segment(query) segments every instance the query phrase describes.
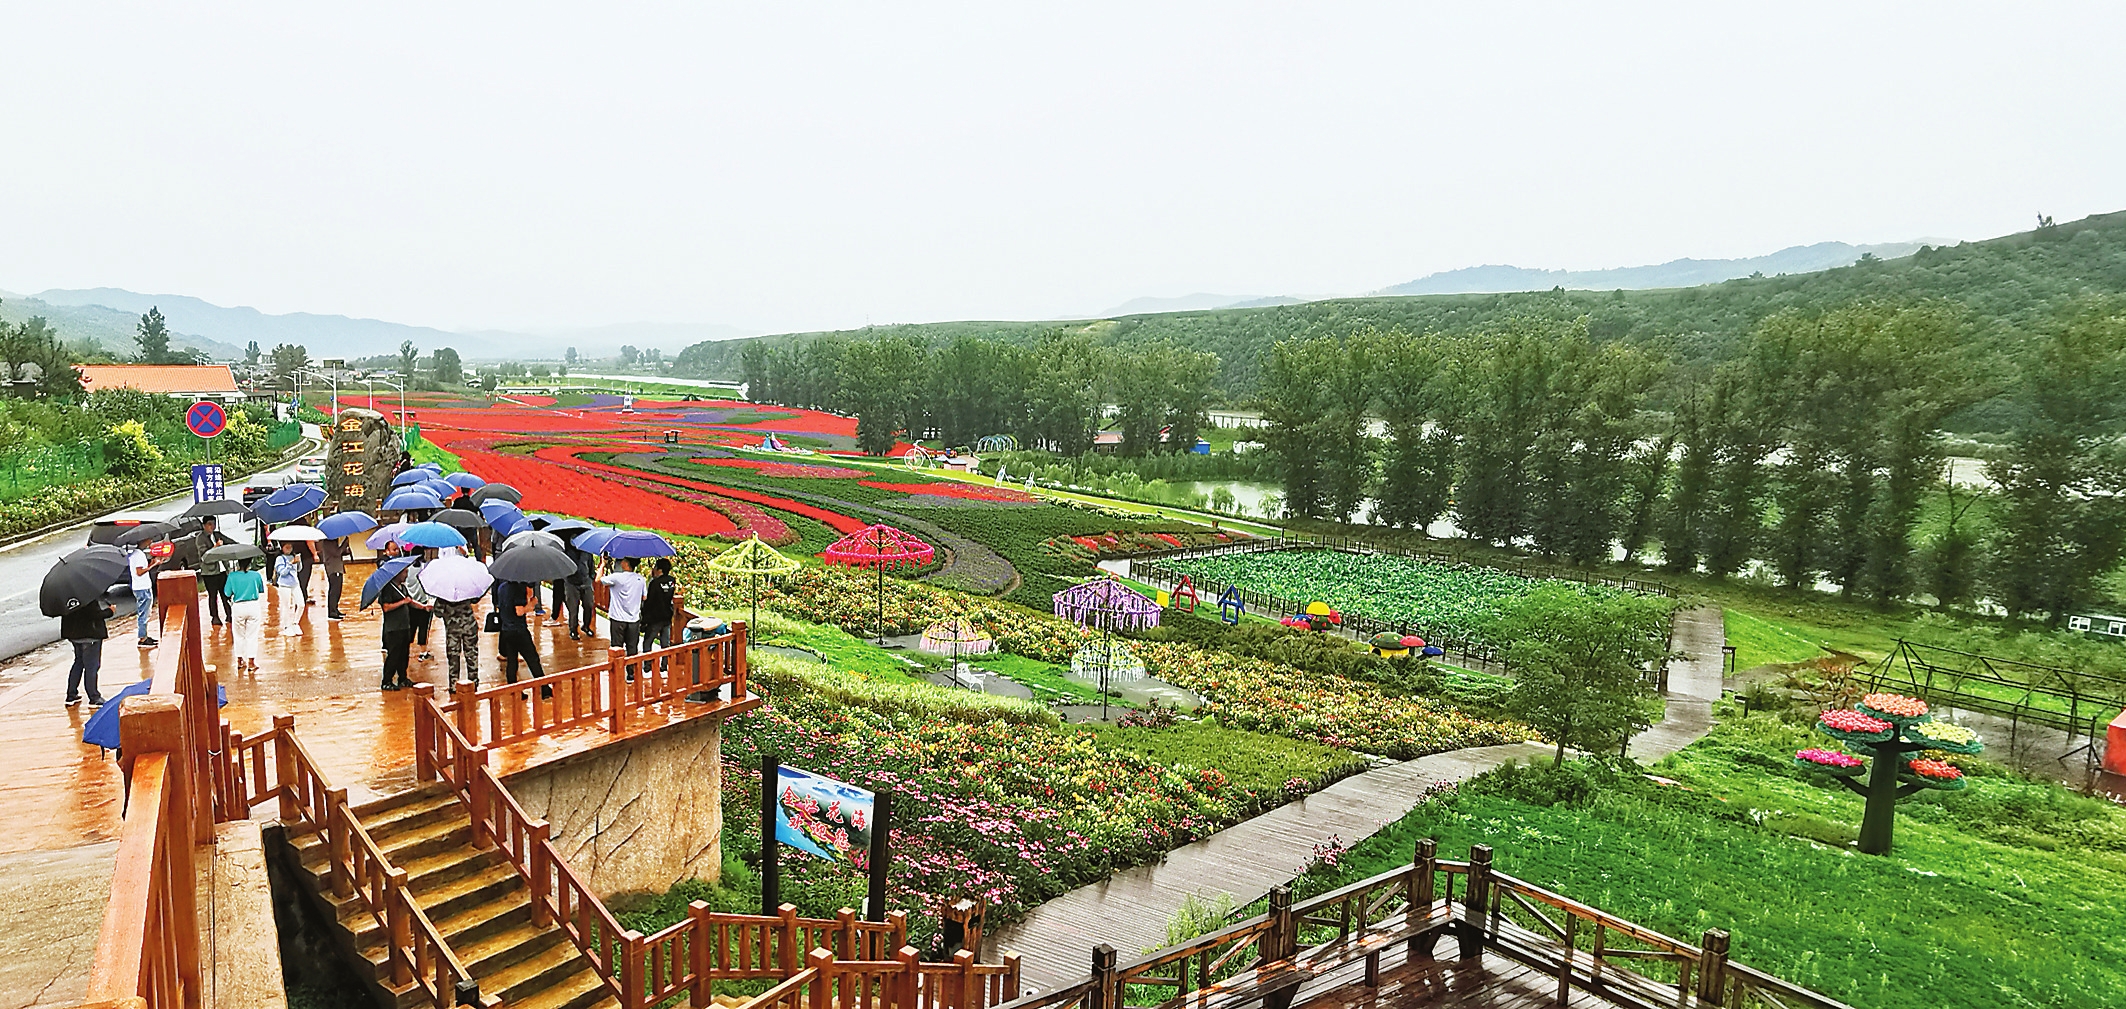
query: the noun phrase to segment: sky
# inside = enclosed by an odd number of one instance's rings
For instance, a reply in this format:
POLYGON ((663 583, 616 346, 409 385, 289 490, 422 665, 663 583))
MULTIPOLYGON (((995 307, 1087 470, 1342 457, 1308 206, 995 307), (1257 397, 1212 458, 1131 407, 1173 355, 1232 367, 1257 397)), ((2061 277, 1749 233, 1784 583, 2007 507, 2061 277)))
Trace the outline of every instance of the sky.
POLYGON ((55 4, 0 1, 0 290, 113 286, 283 312, 335 313, 456 329, 568 327, 639 321, 721 323, 769 332, 950 319, 1039 319, 1094 312, 1138 296, 1355 294, 1481 263, 1573 269, 1756 255, 1796 244, 1980 238, 2027 229, 2041 212, 2063 221, 2126 208, 2124 4, 2025 4, 991 3, 577 4, 55 4))

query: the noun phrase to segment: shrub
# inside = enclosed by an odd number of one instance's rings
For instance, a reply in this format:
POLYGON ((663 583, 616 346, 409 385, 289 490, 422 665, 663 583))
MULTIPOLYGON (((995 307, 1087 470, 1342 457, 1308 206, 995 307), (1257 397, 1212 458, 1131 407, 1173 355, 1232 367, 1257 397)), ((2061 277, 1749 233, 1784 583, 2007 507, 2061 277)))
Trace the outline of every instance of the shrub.
POLYGON ((106 431, 104 447, 106 470, 110 475, 121 478, 146 476, 160 469, 163 461, 163 455, 150 439, 142 422, 136 419, 130 419, 110 426, 106 431))

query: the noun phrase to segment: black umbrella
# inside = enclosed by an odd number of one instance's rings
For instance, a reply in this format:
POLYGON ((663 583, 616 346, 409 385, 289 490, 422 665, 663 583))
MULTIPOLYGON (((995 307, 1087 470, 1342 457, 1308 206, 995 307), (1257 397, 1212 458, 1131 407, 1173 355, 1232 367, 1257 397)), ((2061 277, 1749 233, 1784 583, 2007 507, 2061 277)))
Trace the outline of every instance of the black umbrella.
POLYGON ((99 603, 105 591, 129 571, 123 551, 113 546, 95 545, 82 548, 63 556, 46 575, 40 591, 40 607, 45 616, 58 617, 81 607, 99 603))
POLYGON ((203 554, 201 559, 205 562, 223 564, 233 564, 246 559, 264 561, 265 554, 259 547, 249 544, 231 544, 211 548, 203 554))
POLYGON ((563 551, 544 544, 532 543, 502 551, 489 565, 490 572, 497 580, 523 583, 544 582, 572 576, 578 571, 576 563, 563 551))
POLYGON ((175 526, 162 522, 146 522, 137 526, 117 539, 116 546, 133 546, 160 541, 169 538, 176 530, 175 526))
POLYGON ((522 503, 522 493, 514 487, 505 483, 489 483, 473 491, 470 496, 475 506, 493 500, 501 500, 513 503, 522 503))
POLYGON ((196 502, 180 514, 186 517, 200 517, 230 515, 240 515, 247 519, 251 517, 251 510, 238 501, 226 499, 196 502))
POLYGON ((440 510, 434 517, 433 521, 456 528, 469 534, 481 529, 484 524, 477 512, 452 508, 440 510))

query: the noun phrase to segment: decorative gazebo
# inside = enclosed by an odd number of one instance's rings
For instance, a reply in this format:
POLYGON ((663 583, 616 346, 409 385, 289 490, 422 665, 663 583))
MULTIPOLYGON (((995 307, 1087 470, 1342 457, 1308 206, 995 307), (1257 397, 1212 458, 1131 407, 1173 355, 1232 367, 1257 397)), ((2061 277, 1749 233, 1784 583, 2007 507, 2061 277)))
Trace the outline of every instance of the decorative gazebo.
POLYGON ((927 653, 952 656, 956 661, 962 654, 981 654, 994 650, 995 641, 981 625, 963 616, 953 616, 932 623, 923 633, 918 648, 927 653))
MULTIPOLYGON (((1103 632, 1099 641, 1090 643, 1080 650, 1081 655, 1088 649, 1097 651, 1098 657, 1081 663, 1078 657, 1073 658, 1073 671, 1083 670, 1087 679, 1097 682, 1102 694, 1102 721, 1108 717, 1107 693, 1118 669, 1127 670, 1128 666, 1118 666, 1117 648, 1112 639, 1112 632, 1118 628, 1129 630, 1150 628, 1158 625, 1162 610, 1155 601, 1110 577, 1078 584, 1055 594, 1052 599, 1055 614, 1087 628, 1098 628, 1103 632)), ((1134 663, 1134 679, 1144 675, 1143 664, 1124 646, 1119 654, 1134 663)))
POLYGON ((775 578, 798 570, 800 565, 797 561, 780 553, 759 539, 757 534, 725 550, 707 563, 711 569, 721 572, 748 576, 750 583, 751 633, 758 635, 758 582, 761 577, 775 578))
POLYGON ((935 548, 918 538, 889 525, 874 524, 846 535, 828 546, 819 556, 827 563, 874 569, 878 572, 878 643, 884 644, 884 577, 887 566, 919 568, 930 563, 935 555, 935 548))
POLYGON ((1132 683, 1140 681, 1148 674, 1145 664, 1125 643, 1106 643, 1095 641, 1081 646, 1072 656, 1070 669, 1073 677, 1089 683, 1099 684, 1104 691, 1110 683, 1132 683))

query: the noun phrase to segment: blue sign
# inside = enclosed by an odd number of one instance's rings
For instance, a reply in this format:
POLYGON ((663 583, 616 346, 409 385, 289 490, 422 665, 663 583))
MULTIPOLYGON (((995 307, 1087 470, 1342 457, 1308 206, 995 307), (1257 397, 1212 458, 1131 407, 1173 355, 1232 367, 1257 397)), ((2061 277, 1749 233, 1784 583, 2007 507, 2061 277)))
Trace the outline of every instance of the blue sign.
POLYGON ((221 464, 192 464, 191 469, 193 495, 195 503, 222 500, 224 496, 224 483, 223 468, 221 464))
POLYGON ((866 868, 875 810, 875 793, 784 764, 778 767, 775 837, 782 843, 821 858, 866 868))
POLYGON ((186 416, 186 424, 191 433, 203 438, 214 438, 226 430, 227 420, 225 411, 219 403, 202 400, 194 403, 188 410, 186 416))

